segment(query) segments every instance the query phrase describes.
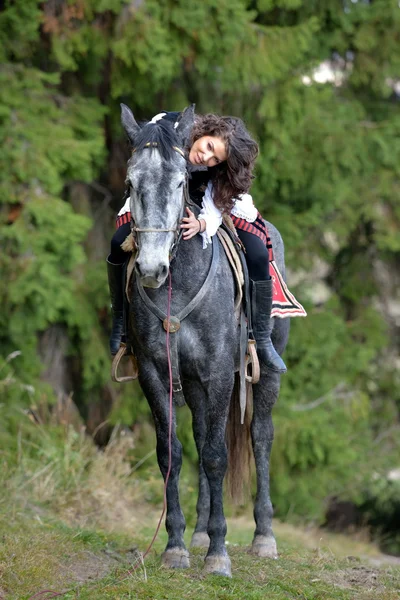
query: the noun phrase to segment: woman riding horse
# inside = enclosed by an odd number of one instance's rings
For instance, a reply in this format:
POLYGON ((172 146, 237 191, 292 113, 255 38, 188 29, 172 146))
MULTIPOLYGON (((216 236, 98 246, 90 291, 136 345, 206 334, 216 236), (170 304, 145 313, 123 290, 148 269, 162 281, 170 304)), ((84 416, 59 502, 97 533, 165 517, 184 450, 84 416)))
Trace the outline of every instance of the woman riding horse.
MULTIPOLYGON (((204 249, 221 224, 223 213, 230 214, 244 248, 249 274, 252 284, 253 327, 256 340, 258 357, 271 370, 281 373, 286 372, 286 366, 271 342, 272 321, 271 316, 273 293, 273 283, 269 273, 269 256, 267 246, 267 231, 262 217, 254 205, 249 193, 254 165, 258 152, 258 147, 239 118, 223 117, 212 114, 202 116, 197 114, 187 154, 188 169, 190 174, 189 191, 192 198, 203 206, 197 219, 188 207, 187 216, 182 219, 183 238, 187 240, 199 233, 202 237, 204 249)), ((119 350, 123 329, 123 268, 127 255, 120 246, 130 233, 130 201, 129 197, 117 217, 117 230, 111 241, 111 251, 107 261, 113 320, 110 344, 111 353, 115 354, 119 350)), ((152 118, 152 124, 161 119, 172 121, 176 127, 181 113, 173 112, 163 112, 152 118)))

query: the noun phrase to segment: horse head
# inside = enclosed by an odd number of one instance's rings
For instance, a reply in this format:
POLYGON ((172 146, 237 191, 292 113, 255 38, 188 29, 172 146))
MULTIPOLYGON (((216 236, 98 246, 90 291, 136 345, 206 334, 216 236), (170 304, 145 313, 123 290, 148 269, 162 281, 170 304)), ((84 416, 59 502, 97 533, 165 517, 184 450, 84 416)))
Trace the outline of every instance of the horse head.
POLYGON ((130 206, 133 223, 133 229, 138 249, 136 261, 136 271, 144 287, 159 288, 165 281, 168 274, 171 253, 180 231, 180 222, 184 210, 185 190, 187 183, 187 176, 185 151, 194 122, 194 105, 185 109, 177 123, 165 120, 145 123, 141 128, 137 123, 130 109, 121 103, 121 116, 122 124, 132 145, 132 156, 128 162, 127 183, 130 189, 130 206))

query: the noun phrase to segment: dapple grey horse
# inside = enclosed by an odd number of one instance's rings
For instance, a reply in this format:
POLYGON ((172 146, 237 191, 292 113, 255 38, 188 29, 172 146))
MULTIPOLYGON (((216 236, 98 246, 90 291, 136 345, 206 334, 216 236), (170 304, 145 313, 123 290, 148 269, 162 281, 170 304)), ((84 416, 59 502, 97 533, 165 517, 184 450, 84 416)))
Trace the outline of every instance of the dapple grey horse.
MULTIPOLYGON (((200 236, 176 243, 184 208, 187 164, 182 150, 187 146, 194 120, 194 108, 189 106, 183 113, 176 128, 163 120, 140 127, 128 107, 122 104, 122 123, 132 145, 133 153, 128 163, 127 182, 130 188, 130 202, 138 249, 130 310, 130 325, 133 344, 139 367, 139 381, 152 411, 157 437, 157 457, 162 476, 166 478, 169 460, 169 372, 166 349, 166 334, 159 316, 150 309, 148 300, 163 314, 167 314, 168 274, 170 268, 172 281, 172 315, 182 315, 197 293, 203 298, 181 322, 177 340, 181 381, 184 397, 193 415, 193 431, 199 457, 199 496, 197 506, 197 521, 191 546, 208 546, 204 569, 208 573, 231 575, 230 561, 225 544, 226 524, 223 509, 223 482, 228 462, 226 432, 238 359, 239 333, 234 311, 235 283, 228 260, 222 250, 215 256, 220 243, 215 235, 212 245, 203 250, 200 236), (170 264, 171 253, 176 255, 170 264)), ((271 412, 279 393, 280 375, 261 366, 261 379, 254 389, 251 435, 257 475, 257 491, 254 510, 256 526, 251 552, 259 556, 277 558, 276 544, 271 525, 273 512, 269 491, 269 462, 273 436, 271 412)), ((182 447, 176 435, 175 417, 173 413, 172 448, 172 464, 166 493, 167 501, 166 527, 169 540, 162 556, 162 565, 172 568, 189 567, 189 555, 184 543, 185 519, 180 505, 178 487, 182 458, 182 447)), ((276 319, 272 335, 275 348, 282 354, 288 337, 288 320, 276 319)), ((270 224, 269 229, 278 266, 284 276, 283 245, 279 233, 270 224)), ((238 461, 244 460, 245 453, 241 452, 238 443, 244 436, 233 433, 236 444, 231 448, 238 461)), ((230 464, 234 473, 239 473, 238 464, 230 464)))

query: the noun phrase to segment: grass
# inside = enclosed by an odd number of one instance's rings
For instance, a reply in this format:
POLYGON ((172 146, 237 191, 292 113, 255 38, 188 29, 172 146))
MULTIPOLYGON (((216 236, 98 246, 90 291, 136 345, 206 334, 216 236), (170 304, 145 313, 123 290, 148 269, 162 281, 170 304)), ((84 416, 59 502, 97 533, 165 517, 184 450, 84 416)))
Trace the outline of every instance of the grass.
MULTIPOLYGON (((167 571, 160 566, 160 557, 165 541, 165 532, 160 536, 150 557, 133 572, 130 567, 134 561, 130 536, 122 533, 118 535, 70 528, 57 521, 35 521, 32 516, 16 513, 4 537, 0 557, 0 583, 6 592, 7 600, 27 600, 34 594, 46 589, 59 591, 63 599, 98 600, 121 599, 156 600, 217 599, 230 600, 244 598, 255 600, 322 599, 374 599, 396 600, 399 596, 400 570, 394 567, 373 568, 356 557, 339 558, 328 548, 307 549, 298 541, 293 541, 289 532, 278 535, 281 557, 276 561, 258 559, 248 554, 245 547, 238 544, 242 537, 252 535, 247 523, 236 523, 235 531, 231 531, 229 549, 232 562, 233 579, 202 575, 204 552, 198 549, 191 553, 191 568, 185 571, 167 571)), ((141 533, 136 541, 143 550, 151 538, 141 533)))
POLYGON ((6 598, 23 598, 29 592, 42 589, 50 583, 55 589, 63 589, 71 580, 73 565, 82 561, 90 544, 81 540, 75 533, 57 526, 52 523, 44 523, 39 519, 33 520, 32 514, 17 514, 4 516, 0 521, 2 534, 0 548, 0 598, 2 589, 6 598))
MULTIPOLYGON (((43 429, 33 449, 32 442, 19 444, 18 457, 3 457, 3 468, 0 475, 0 600, 23 600, 55 597, 48 594, 34 595, 49 589, 59 592, 60 598, 86 600, 161 600, 262 599, 275 600, 398 599, 400 592, 400 570, 398 565, 390 565, 375 546, 362 539, 330 534, 315 528, 300 528, 277 522, 275 528, 280 556, 278 561, 258 559, 248 554, 247 547, 251 541, 254 525, 249 513, 229 517, 227 541, 232 564, 233 579, 202 575, 204 552, 196 550, 191 553, 191 568, 184 571, 170 571, 160 567, 160 556, 167 540, 164 525, 150 555, 143 564, 138 558, 151 541, 161 510, 162 485, 152 452, 141 469, 131 462, 133 440, 115 438, 104 452, 96 451, 84 436, 66 429, 57 442, 43 429)), ((182 480, 183 505, 187 514, 192 513, 185 539, 189 545, 194 509, 195 493, 190 475, 186 473, 182 480)))
MULTIPOLYGON (((384 598, 388 600, 398 598, 396 591, 389 588, 394 584, 394 574, 387 571, 382 576, 371 569, 315 553, 303 552, 290 546, 282 544, 282 557, 277 561, 267 561, 249 556, 243 547, 238 546, 230 550, 233 573, 232 579, 215 576, 202 577, 203 554, 199 551, 193 553, 191 570, 182 572, 162 570, 157 559, 153 558, 148 562, 145 573, 142 569, 128 576, 124 573, 120 573, 120 580, 115 573, 105 580, 101 589, 95 585, 82 587, 79 598, 88 600, 95 597, 100 600, 108 598, 136 598, 141 600, 166 599, 186 599, 193 598, 204 600, 214 598, 228 600, 240 598, 259 600, 267 598, 277 600, 293 598, 316 599, 384 598)), ((72 593, 65 598, 75 598, 72 593)))
MULTIPOLYGON (((137 546, 143 552, 149 543, 160 511, 154 508, 149 510, 140 527, 131 523, 124 527, 123 517, 118 525, 115 516, 111 528, 106 514, 97 513, 97 529, 67 525, 61 514, 57 516, 38 506, 25 504, 24 508, 3 505, 0 517, 0 596, 10 600, 27 600, 40 591, 50 589, 60 592, 63 599, 98 600, 136 599, 141 600, 231 599, 246 598, 254 600, 323 599, 371 599, 398 600, 400 588, 400 567, 384 565, 378 568, 368 563, 368 557, 377 559, 381 556, 374 546, 361 541, 277 523, 275 527, 281 557, 276 561, 258 559, 248 554, 246 545, 251 541, 253 525, 249 517, 230 519, 228 523, 228 548, 232 563, 232 579, 202 575, 204 552, 200 550, 191 551, 191 568, 185 571, 168 571, 160 566, 160 556, 165 545, 166 532, 162 529, 153 549, 145 563, 138 561, 137 546), (135 562, 139 568, 131 570, 135 562)), ((35 597, 46 598, 52 597, 47 594, 35 597)), ((186 536, 188 544, 191 531, 186 536)))

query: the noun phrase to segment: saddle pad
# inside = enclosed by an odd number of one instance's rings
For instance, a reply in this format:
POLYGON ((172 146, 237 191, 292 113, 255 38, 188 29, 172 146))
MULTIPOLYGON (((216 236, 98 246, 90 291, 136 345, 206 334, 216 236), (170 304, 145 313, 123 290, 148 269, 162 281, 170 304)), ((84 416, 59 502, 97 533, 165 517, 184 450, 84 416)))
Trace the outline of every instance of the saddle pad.
POLYGON ((298 302, 294 296, 289 290, 274 260, 270 260, 270 274, 273 281, 273 302, 272 306, 271 317, 285 318, 288 317, 305 317, 307 314, 303 306, 298 302))

